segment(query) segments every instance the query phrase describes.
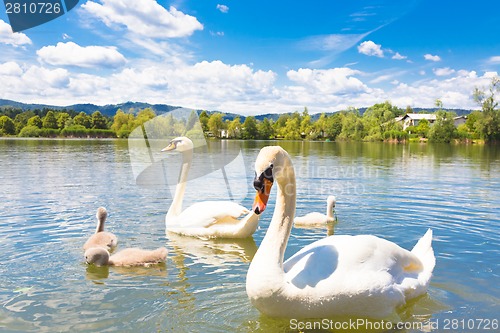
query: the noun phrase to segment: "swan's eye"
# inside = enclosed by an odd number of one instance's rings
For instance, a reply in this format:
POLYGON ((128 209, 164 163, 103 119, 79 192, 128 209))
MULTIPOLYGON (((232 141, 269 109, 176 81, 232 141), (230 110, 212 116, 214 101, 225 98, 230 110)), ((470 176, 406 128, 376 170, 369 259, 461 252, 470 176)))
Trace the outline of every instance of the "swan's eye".
POLYGON ((271 181, 272 182, 274 182, 273 171, 273 164, 269 164, 271 165, 263 172, 262 177, 267 179, 271 181))

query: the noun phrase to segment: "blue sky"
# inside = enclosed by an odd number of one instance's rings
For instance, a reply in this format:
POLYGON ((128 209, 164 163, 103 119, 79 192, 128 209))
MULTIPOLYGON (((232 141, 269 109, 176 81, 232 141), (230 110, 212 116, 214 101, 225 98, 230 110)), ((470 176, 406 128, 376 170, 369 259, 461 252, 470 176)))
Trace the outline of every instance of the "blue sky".
POLYGON ((388 100, 398 107, 433 107, 437 98, 448 108, 477 108, 471 96, 475 86, 484 89, 500 70, 500 2, 487 0, 465 1, 389 0, 329 1, 311 0, 307 2, 290 1, 190 0, 165 1, 143 0, 81 0, 75 9, 49 23, 13 34, 2 2, 0 10, 0 98, 64 106, 77 103, 114 104, 129 101, 170 104, 193 108, 239 113, 245 115, 300 111, 307 107, 310 113, 338 111, 350 107, 365 107, 388 100))

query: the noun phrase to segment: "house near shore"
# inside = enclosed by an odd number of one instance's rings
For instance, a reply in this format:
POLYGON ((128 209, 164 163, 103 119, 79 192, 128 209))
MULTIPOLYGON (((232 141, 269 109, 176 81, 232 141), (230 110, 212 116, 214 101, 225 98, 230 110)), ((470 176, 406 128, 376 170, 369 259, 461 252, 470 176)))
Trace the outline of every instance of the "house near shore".
MULTIPOLYGON (((398 117, 393 120, 396 122, 401 122, 403 126, 403 130, 405 130, 411 126, 418 126, 419 122, 424 119, 428 121, 431 126, 436 120, 436 116, 437 115, 433 114, 408 113, 403 116, 398 117)), ((465 123, 467 119, 467 116, 459 116, 454 118, 454 123, 455 127, 465 123)))
POLYGON ((434 114, 426 114, 408 113, 402 117, 400 121, 402 122, 403 126, 403 130, 411 126, 418 126, 419 122, 424 119, 428 121, 431 126, 434 123, 436 119, 436 115, 434 114))

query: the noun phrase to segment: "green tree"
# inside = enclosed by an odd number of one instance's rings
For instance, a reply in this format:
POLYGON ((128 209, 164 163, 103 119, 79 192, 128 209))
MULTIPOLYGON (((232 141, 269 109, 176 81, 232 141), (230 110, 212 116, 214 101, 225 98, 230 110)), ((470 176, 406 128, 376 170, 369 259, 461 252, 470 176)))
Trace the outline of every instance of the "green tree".
POLYGON ((210 117, 206 111, 205 110, 200 113, 199 118, 202 128, 204 132, 208 132, 209 130, 208 125, 208 121, 210 117))
POLYGON ((73 121, 75 125, 79 125, 84 127, 88 129, 92 127, 92 124, 91 119, 84 111, 81 112, 73 118, 73 121))
POLYGON ((242 135, 243 139, 255 139, 258 137, 257 122, 255 118, 251 116, 247 116, 245 120, 242 127, 242 135))
POLYGON ((24 127, 23 127, 20 132, 19 135, 21 137, 39 137, 41 133, 41 129, 37 126, 33 125, 28 125, 24 127))
POLYGON ((145 108, 141 110, 138 113, 134 122, 134 128, 143 124, 149 120, 150 120, 157 116, 156 115, 154 111, 150 108, 145 108))
POLYGON ((268 118, 264 118, 262 121, 257 124, 258 136, 259 139, 261 139, 265 140, 270 139, 274 137, 274 130, 273 126, 271 122, 268 118))
POLYGON ((215 137, 220 138, 225 125, 222 119, 223 115, 220 113, 213 113, 208 120, 207 125, 209 130, 215 137))
POLYGON ((71 117, 70 116, 67 112, 62 112, 58 114, 57 119, 57 126, 59 129, 63 129, 66 125, 66 124, 71 117))
POLYGON ((365 129, 363 123, 359 114, 358 110, 353 108, 349 108, 344 114, 342 121, 342 130, 338 137, 339 139, 346 140, 361 140, 365 135, 364 131, 365 129))
POLYGON ((106 117, 103 116, 100 111, 95 111, 91 116, 91 118, 92 128, 97 129, 107 129, 107 121, 106 117))
POLYGON ((456 129, 454 123, 454 118, 455 114, 452 112, 448 112, 441 110, 436 112, 436 120, 433 125, 429 130, 429 141, 434 142, 442 142, 449 143, 453 139, 457 137, 456 129))
POLYGON ((328 118, 327 122, 327 126, 325 130, 325 135, 328 139, 332 140, 336 140, 338 136, 342 131, 342 127, 344 115, 344 113, 340 112, 335 113, 335 114, 328 118))
POLYGON ((42 128, 43 122, 42 124, 42 119, 37 115, 34 116, 28 119, 27 124, 27 126, 32 126, 40 128, 42 128))
POLYGON ((300 118, 296 117, 291 117, 286 121, 286 125, 285 126, 282 130, 284 138, 284 139, 289 140, 297 140, 301 139, 300 126, 300 118))
POLYGON ((428 120, 426 119, 421 119, 418 123, 418 124, 415 128, 415 133, 419 135, 420 137, 427 138, 430 128, 430 124, 428 120))
POLYGON ((227 127, 228 137, 237 139, 241 138, 242 126, 240 119, 240 117, 235 117, 233 120, 228 122, 227 127))
POLYGON ((13 120, 9 117, 5 115, 0 117, 0 135, 14 135, 16 132, 16 128, 13 120))
POLYGON ((55 114, 52 110, 49 110, 42 120, 42 124, 43 128, 56 129, 58 128, 57 120, 55 114))
POLYGON ((16 133, 18 133, 20 132, 22 128, 26 126, 29 119, 30 118, 34 116, 35 116, 34 112, 30 110, 29 110, 27 111, 26 111, 16 115, 14 119, 14 121, 16 128, 16 133))
POLYGON ((113 118, 113 123, 111 129, 116 132, 118 138, 124 138, 128 137, 132 130, 135 119, 134 115, 130 113, 125 113, 119 108, 113 118))
POLYGON ((309 115, 308 110, 309 109, 305 108, 300 119, 300 131, 301 137, 304 137, 308 139, 313 139, 317 138, 313 130, 313 125, 311 120, 311 116, 309 115))
POLYGON ((280 137, 284 137, 285 133, 284 134, 284 129, 286 125, 286 123, 290 118, 290 114, 281 114, 276 121, 273 126, 274 128, 275 134, 280 137))
POLYGON ((477 131, 485 141, 490 142, 500 140, 500 112, 497 108, 498 102, 495 97, 496 93, 500 91, 500 77, 493 77, 487 93, 477 88, 474 89, 473 96, 474 100, 482 107, 482 116, 477 119, 475 126, 477 131))
POLYGON ((322 138, 326 136, 326 130, 328 126, 328 118, 325 113, 322 113, 318 119, 313 125, 316 138, 318 137, 322 138))

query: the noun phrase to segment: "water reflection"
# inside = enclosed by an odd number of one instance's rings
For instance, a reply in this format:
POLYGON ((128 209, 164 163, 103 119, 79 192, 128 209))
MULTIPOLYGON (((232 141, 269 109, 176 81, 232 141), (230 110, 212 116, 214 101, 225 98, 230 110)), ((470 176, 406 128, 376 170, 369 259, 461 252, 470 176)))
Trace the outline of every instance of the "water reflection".
MULTIPOLYGON (((42 332, 67 331, 90 332, 103 331, 270 332, 291 332, 290 321, 264 317, 250 304, 245 291, 245 279, 248 268, 272 216, 263 216, 252 238, 241 241, 202 240, 169 234, 165 238, 164 215, 170 202, 165 194, 154 190, 137 188, 130 166, 126 140, 0 140, 0 200, 2 207, 0 211, 0 250, 3 255, 0 268, 0 323, 3 331, 42 332), (111 213, 112 229, 120 239, 120 246, 154 247, 164 243, 169 249, 167 264, 159 267, 124 269, 113 267, 92 268, 82 262, 82 245, 95 225, 93 215, 98 204, 106 206, 111 213), (113 211, 120 217, 115 225, 113 211)), ((324 212, 324 198, 333 192, 337 197, 338 223, 312 229, 292 228, 285 259, 306 245, 330 234, 373 234, 394 242, 407 249, 411 248, 429 226, 434 230, 434 247, 437 263, 428 294, 401 309, 400 314, 405 321, 417 321, 470 318, 497 318, 500 301, 498 290, 500 243, 500 151, 498 146, 307 142, 245 141, 233 143, 242 151, 249 178, 241 181, 251 185, 253 164, 260 148, 270 144, 279 144, 289 151, 297 168, 303 168, 298 179, 297 214, 302 215, 312 211, 324 212)), ((250 195, 243 205, 252 205, 250 195)), ((427 331, 418 329, 399 332, 427 331)), ((226 145, 232 150, 233 141, 226 145)))
POLYGON ((313 230, 322 229, 326 229, 325 237, 331 236, 334 235, 335 230, 335 226, 336 226, 338 222, 337 218, 335 218, 335 221, 326 223, 323 225, 295 225, 294 223, 294 228, 297 229, 306 229, 313 230))
POLYGON ((168 231, 167 236, 176 254, 190 257, 194 263, 200 263, 219 267, 230 262, 250 262, 255 254, 258 248, 253 237, 242 239, 201 239, 193 237, 182 236, 168 231))

